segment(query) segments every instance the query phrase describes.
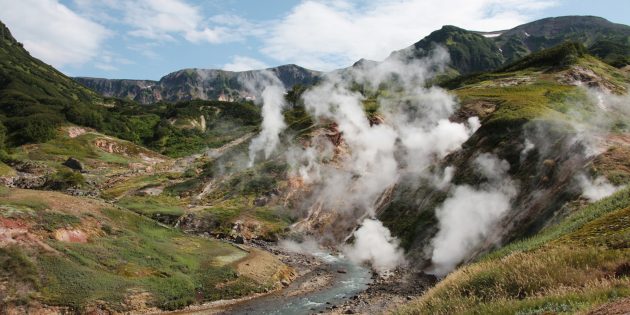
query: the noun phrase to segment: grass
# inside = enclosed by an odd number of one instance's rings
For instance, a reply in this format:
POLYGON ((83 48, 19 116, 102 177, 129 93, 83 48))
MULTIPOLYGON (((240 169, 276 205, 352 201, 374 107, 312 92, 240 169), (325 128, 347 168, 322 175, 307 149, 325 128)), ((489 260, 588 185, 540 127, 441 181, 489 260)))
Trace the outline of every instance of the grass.
POLYGON ((508 255, 514 252, 525 251, 529 251, 540 247, 546 243, 564 236, 581 228, 588 223, 610 212, 630 206, 630 187, 627 187, 610 196, 590 205, 568 217, 560 223, 547 228, 530 238, 510 244, 486 256, 482 259, 499 259, 508 255))
POLYGON ((265 234, 269 236, 277 235, 281 235, 287 231, 290 225, 294 220, 284 209, 280 208, 272 208, 266 207, 264 208, 259 208, 255 209, 253 215, 258 221, 262 222, 265 230, 265 234))
POLYGON ((609 197, 585 207, 558 224, 540 232, 535 237, 509 245, 470 265, 458 269, 418 299, 396 311, 400 314, 542 314, 546 312, 570 313, 587 310, 614 299, 630 296, 630 278, 624 268, 630 260, 630 225, 627 220, 630 215, 630 189, 627 188, 609 197))
POLYGON ((42 228, 51 232, 52 232, 60 228, 70 228, 74 227, 79 226, 81 222, 80 218, 76 216, 58 212, 52 211, 45 211, 40 213, 39 218, 39 223, 42 228))
MULTIPOLYGON (((45 204, 43 200, 22 200, 15 202, 11 199, 17 190, 2 191, 0 216, 18 219, 29 222, 29 233, 41 239, 57 252, 49 252, 32 243, 22 243, 18 246, 0 249, 0 279, 3 271, 11 269, 11 288, 24 288, 24 292, 8 292, 7 300, 16 303, 26 299, 36 299, 46 304, 72 307, 75 312, 82 312, 95 301, 104 301, 112 310, 125 311, 123 300, 134 292, 149 292, 148 304, 164 309, 176 309, 193 303, 240 296, 254 292, 264 291, 271 284, 259 282, 237 274, 232 264, 249 254, 227 243, 185 234, 176 229, 169 229, 148 218, 122 208, 112 208, 93 200, 59 195, 66 199, 76 198, 76 203, 86 204, 81 207, 74 207, 71 214, 64 209, 64 203, 45 204), (80 229, 90 235, 88 243, 72 243, 55 240, 50 234, 58 228, 69 228, 80 229), (5 210, 20 208, 19 212, 5 210)), ((129 205, 134 203, 159 204, 162 197, 152 197, 147 200, 136 200, 132 197, 123 199, 129 205)), ((59 193, 46 192, 52 198, 59 193)))
POLYGON ((90 162, 97 161, 112 164, 112 166, 126 166, 130 163, 143 161, 138 156, 139 153, 149 151, 130 142, 117 139, 108 140, 124 148, 127 154, 111 153, 105 151, 97 147, 94 143, 97 139, 101 139, 105 137, 97 133, 88 133, 72 138, 59 131, 56 137, 46 142, 35 145, 22 146, 15 149, 13 154, 15 159, 27 159, 44 162, 50 165, 57 165, 63 162, 70 157, 76 158, 84 162, 90 162))
POLYGON ((0 161, 0 176, 12 176, 16 174, 16 171, 12 168, 6 164, 0 161))
POLYGON ((101 196, 106 199, 114 199, 120 197, 129 192, 149 186, 153 186, 158 185, 166 181, 170 178, 173 178, 174 174, 163 173, 159 174, 143 175, 135 176, 120 182, 105 190, 101 192, 101 196))
MULTIPOLYGON (((79 309, 96 300, 103 300, 117 305, 131 289, 149 292, 153 297, 151 304, 164 309, 177 309, 197 301, 197 292, 203 288, 207 293, 201 300, 209 300, 222 297, 221 290, 213 290, 217 285, 238 278, 229 266, 216 258, 223 256, 231 256, 240 251, 230 245, 217 241, 184 235, 179 231, 167 229, 146 218, 119 209, 111 208, 103 211, 110 224, 116 227, 111 235, 99 237, 88 243, 80 244, 70 244, 49 240, 49 244, 66 255, 40 255, 38 262, 42 272, 45 276, 43 295, 46 302, 55 305, 69 305, 79 309)), ((235 291, 243 294, 253 292, 235 291)))
POLYGON ((498 104, 497 109, 488 119, 483 125, 490 125, 498 123, 505 123, 520 122, 534 119, 542 117, 563 119, 564 118, 560 111, 556 110, 563 101, 555 102, 551 101, 548 95, 554 95, 557 97, 573 93, 576 87, 561 85, 551 81, 538 81, 532 84, 503 87, 496 86, 480 88, 470 87, 459 89, 455 91, 463 103, 474 100, 484 100, 498 104))
POLYGON ((178 217, 184 214, 184 206, 182 202, 175 198, 167 196, 126 196, 117 203, 120 206, 149 217, 164 216, 178 217))
MULTIPOLYGON (((14 303, 21 304, 30 301, 30 293, 25 288, 38 288, 40 284, 36 267, 33 261, 24 254, 17 245, 11 245, 9 246, 0 248, 0 281, 6 283, 5 289, 6 290, 5 296, 13 296, 14 303)), ((9 302, 5 300, 4 302, 9 302)))

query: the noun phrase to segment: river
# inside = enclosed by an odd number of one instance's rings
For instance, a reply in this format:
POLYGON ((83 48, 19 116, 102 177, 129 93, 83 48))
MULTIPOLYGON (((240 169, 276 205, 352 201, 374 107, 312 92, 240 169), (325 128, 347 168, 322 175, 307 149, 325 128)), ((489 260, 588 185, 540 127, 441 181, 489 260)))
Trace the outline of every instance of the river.
POLYGON ((239 303, 226 308, 223 314, 265 314, 284 315, 317 313, 333 305, 341 305, 346 300, 367 289, 372 280, 370 269, 357 265, 342 257, 324 253, 313 254, 324 261, 322 268, 311 272, 320 274, 307 274, 299 278, 283 290, 239 303), (323 274, 331 277, 328 284, 311 291, 301 293, 300 291, 306 281, 310 281, 323 274))

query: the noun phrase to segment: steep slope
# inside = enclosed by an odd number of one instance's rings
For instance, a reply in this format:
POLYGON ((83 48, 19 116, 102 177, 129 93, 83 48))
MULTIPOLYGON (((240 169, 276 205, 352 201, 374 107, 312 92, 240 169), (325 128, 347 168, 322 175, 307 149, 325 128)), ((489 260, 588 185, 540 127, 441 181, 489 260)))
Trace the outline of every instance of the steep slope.
POLYGON ((451 57, 450 66, 460 74, 466 74, 497 69, 505 64, 513 62, 533 52, 552 47, 566 41, 578 42, 588 48, 591 53, 609 63, 618 67, 628 64, 628 55, 630 51, 630 26, 610 22, 602 18, 589 16, 564 16, 562 17, 548 18, 521 25, 509 30, 489 32, 479 32, 466 30, 452 26, 445 26, 411 46, 393 53, 392 58, 402 54, 414 58, 421 58, 428 55, 434 45, 441 45, 446 47, 451 57))
POLYGON ((494 41, 480 34, 453 26, 444 26, 439 30, 435 31, 412 46, 395 52, 388 58, 397 58, 402 55, 408 58, 422 58, 428 56, 429 52, 437 45, 441 45, 447 48, 449 54, 451 59, 450 66, 462 74, 485 71, 498 68, 505 62, 505 58, 494 41))
POLYGON ((454 272, 421 297, 395 311, 394 314, 549 314, 570 313, 599 314, 623 314, 627 312, 630 293, 630 252, 628 215, 630 215, 630 196, 627 188, 617 194, 590 205, 581 207, 566 219, 527 240, 516 242, 501 250, 454 272))
MULTIPOLYGON (((269 253, 191 234, 173 226, 191 203, 192 195, 185 182, 201 174, 198 163, 220 156, 237 142, 248 140, 260 124, 260 108, 249 102, 192 101, 173 104, 160 103, 147 106, 124 100, 103 98, 28 54, 0 23, 0 119, 7 127, 8 145, 0 151, 0 228, 0 313, 14 314, 159 312, 214 300, 240 297, 281 287, 294 277, 292 270, 269 253), (187 191, 181 197, 176 193, 162 193, 161 185, 187 191), (176 160, 155 151, 174 156, 186 156, 176 160)), ((271 236, 289 224, 283 219, 276 220, 271 209, 255 209, 234 196, 228 196, 234 207, 260 219, 262 228, 272 227, 271 236)), ((224 218, 224 210, 201 202, 200 206, 209 216, 224 218)), ((231 228, 232 221, 224 219, 222 229, 231 228)))
POLYGON ((311 85, 317 81, 321 73, 293 65, 284 65, 278 67, 260 70, 237 72, 209 69, 185 69, 168 74, 158 81, 142 80, 113 80, 81 77, 75 78, 76 81, 101 94, 107 96, 131 99, 144 104, 153 103, 159 101, 173 102, 196 99, 203 100, 240 100, 250 98, 250 93, 242 83, 246 81, 253 80, 262 76, 262 71, 269 71, 278 77, 288 90, 296 85, 311 85))
MULTIPOLYGON (((457 184, 477 185, 480 180, 474 173, 472 162, 481 152, 493 152, 510 163, 510 176, 519 179, 519 196, 510 219, 505 221, 504 228, 497 230, 492 242, 483 245, 485 250, 499 244, 531 235, 544 226, 565 203, 579 196, 579 190, 575 188, 574 176, 590 163, 596 157, 583 154, 585 149, 578 141, 581 128, 598 128, 597 124, 605 122, 601 131, 590 131, 607 138, 626 129, 610 130, 615 125, 623 126, 628 120, 627 114, 620 108, 600 109, 587 90, 578 86, 589 86, 594 89, 616 93, 627 93, 628 77, 621 72, 586 54, 579 44, 569 43, 533 54, 496 72, 455 79, 446 85, 459 97, 462 107, 452 120, 462 120, 472 115, 480 117, 482 126, 468 141, 462 150, 447 157, 445 164, 457 167, 453 180, 457 184), (526 142, 536 148, 524 155, 526 142), (589 121, 590 116, 598 117, 599 121, 589 121), (583 124, 588 127, 576 127, 583 124)), ((382 209, 381 218, 403 241, 404 246, 411 252, 422 257, 436 229, 434 211, 447 197, 444 193, 431 188, 408 186, 403 181, 392 197, 390 203, 382 209)), ((618 146, 617 142, 611 141, 601 145, 605 148, 618 146)), ((628 174, 620 175, 624 182, 628 174)), ((593 168, 598 169, 597 163, 593 168)))
MULTIPOLYGON (((10 142, 17 143, 31 142, 50 139, 53 135, 55 128, 67 120, 65 112, 71 110, 75 111, 95 103, 103 103, 102 98, 92 91, 70 79, 52 67, 30 56, 20 43, 15 40, 6 26, 0 22, 0 105, 1 121, 7 128, 8 137, 10 142)), ((2 136, 3 144, 6 138, 2 136)))
MULTIPOLYGON (((149 107, 130 101, 103 97, 64 75, 50 66, 31 56, 12 36, 4 25, 0 25, 1 36, 0 47, 0 147, 14 147, 29 143, 43 143, 57 138, 59 126, 76 125, 91 128, 102 133, 149 147, 166 155, 177 156, 199 152, 205 148, 220 146, 257 128, 261 110, 250 102, 233 103, 225 102, 189 102, 177 104, 158 104, 149 107)), ((293 73, 292 67, 277 68, 289 83, 300 75, 293 73)), ((188 75, 184 72, 172 75, 168 80, 184 82, 193 76, 199 78, 201 74, 188 75)), ((132 86, 123 80, 118 86, 132 86)), ((253 72, 240 75, 254 76, 258 74, 253 72)), ((142 82, 141 87, 150 83, 142 82)), ((136 91, 145 91, 138 87, 136 91)))

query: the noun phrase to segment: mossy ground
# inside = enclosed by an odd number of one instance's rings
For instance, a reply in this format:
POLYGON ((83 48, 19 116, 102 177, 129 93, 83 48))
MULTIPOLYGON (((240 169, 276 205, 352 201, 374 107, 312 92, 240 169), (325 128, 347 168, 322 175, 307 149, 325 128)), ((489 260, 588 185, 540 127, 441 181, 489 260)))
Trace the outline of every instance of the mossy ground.
POLYGON ((20 265, 14 272, 22 276, 12 280, 29 286, 33 288, 31 292, 9 296, 8 303, 35 300, 51 305, 69 306, 79 311, 96 301, 102 301, 112 309, 124 310, 123 300, 134 292, 149 292, 151 297, 148 304, 165 309, 176 309, 192 303, 235 297, 266 290, 276 283, 261 283, 236 273, 233 263, 249 255, 242 250, 223 242, 184 234, 178 230, 165 227, 148 218, 122 208, 112 207, 96 201, 48 192, 44 194, 32 194, 26 190, 4 189, 0 201, 0 218, 24 221, 30 235, 39 239, 54 251, 47 250, 36 243, 25 242, 2 250, 8 254, 3 259, 9 265, 20 265), (50 236, 58 228, 82 230, 90 236, 87 243, 58 241, 50 236), (73 202, 71 209, 63 206, 69 202, 73 202))

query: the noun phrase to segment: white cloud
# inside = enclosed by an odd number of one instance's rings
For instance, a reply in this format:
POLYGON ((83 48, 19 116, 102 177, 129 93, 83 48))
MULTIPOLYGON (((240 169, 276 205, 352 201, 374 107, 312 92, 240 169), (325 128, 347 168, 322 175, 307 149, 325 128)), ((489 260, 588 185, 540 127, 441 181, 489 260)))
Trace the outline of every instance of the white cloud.
POLYGON ((129 65, 135 63, 130 60, 120 56, 113 52, 108 51, 104 51, 95 61, 94 66, 96 68, 104 71, 111 72, 119 70, 119 65, 129 65))
POLYGON ((9 28, 18 41, 22 42, 27 50, 34 56, 56 67, 62 67, 68 65, 81 65, 91 60, 99 54, 103 42, 112 33, 103 26, 77 14, 56 0, 0 0, 0 18, 9 28))
POLYGON ((192 42, 196 42, 205 41, 213 43, 219 42, 221 38, 221 29, 212 29, 202 26, 203 18, 200 12, 199 8, 178 0, 140 0, 138 1, 125 1, 124 10, 125 15, 124 22, 132 27, 130 35, 152 39, 167 40, 173 40, 172 34, 180 34, 186 39, 192 42))
POLYGON ((78 7, 87 15, 104 22, 122 24, 128 27, 127 34, 133 37, 141 38, 153 41, 173 41, 181 38, 193 43, 209 43, 216 44, 241 40, 254 28, 244 19, 230 15, 216 15, 206 19, 203 14, 202 8, 191 4, 183 0, 106 0, 100 1, 74 0, 78 7), (103 11, 109 13, 104 15, 103 11))
POLYGON ((231 62, 224 65, 222 70, 233 71, 244 71, 262 69, 268 68, 268 65, 261 61, 250 57, 235 55, 231 62))
POLYGON ((532 0, 528 1, 510 0, 448 0, 436 1, 414 0, 405 1, 391 0, 369 3, 365 1, 319 1, 309 0, 301 3, 292 9, 284 18, 274 25, 262 39, 264 43, 263 52, 284 63, 296 63, 307 67, 324 70, 345 66, 361 58, 380 60, 388 56, 392 50, 403 48, 414 43, 443 25, 448 24, 475 30, 497 30, 510 28, 530 20, 532 15, 538 11, 554 5, 553 1, 532 0))

